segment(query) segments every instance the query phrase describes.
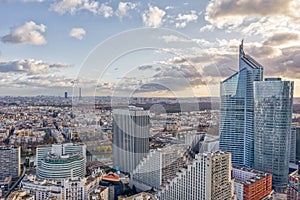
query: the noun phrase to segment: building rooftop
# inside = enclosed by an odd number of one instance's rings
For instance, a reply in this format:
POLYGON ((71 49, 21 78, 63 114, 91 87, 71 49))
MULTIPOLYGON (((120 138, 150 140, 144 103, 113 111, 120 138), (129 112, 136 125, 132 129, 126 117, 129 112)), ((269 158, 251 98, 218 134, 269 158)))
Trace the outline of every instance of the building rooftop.
POLYGON ((107 181, 120 182, 121 180, 117 174, 112 172, 109 172, 107 175, 103 176, 102 180, 105 181, 107 181))
POLYGON ((251 168, 241 167, 233 166, 233 170, 236 169, 236 170, 240 170, 244 172, 248 172, 253 174, 254 175, 249 178, 245 180, 240 180, 235 177, 234 176, 235 181, 242 184, 247 185, 254 183, 259 180, 268 176, 271 176, 271 174, 256 170, 251 168))
POLYGON ((73 161, 82 159, 83 157, 80 153, 77 153, 73 154, 68 154, 60 156, 58 156, 54 154, 48 154, 46 158, 44 159, 41 160, 48 163, 58 164, 67 163, 73 162, 73 161))

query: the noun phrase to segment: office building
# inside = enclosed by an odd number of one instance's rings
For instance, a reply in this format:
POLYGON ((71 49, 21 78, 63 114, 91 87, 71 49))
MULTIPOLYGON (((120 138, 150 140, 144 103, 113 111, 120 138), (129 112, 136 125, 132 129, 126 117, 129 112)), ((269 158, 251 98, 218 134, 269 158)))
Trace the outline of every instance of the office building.
POLYGON ((296 126, 292 126, 291 128, 291 132, 290 147, 289 162, 291 163, 295 163, 293 164, 297 163, 296 157, 297 143, 297 128, 296 126))
POLYGON ((10 176, 14 179, 18 177, 20 175, 21 169, 20 167, 21 151, 20 147, 8 146, 0 146, 0 180, 3 180, 10 176))
MULTIPOLYGON (((295 159, 297 164, 299 160, 300 162, 300 125, 298 124, 293 124, 292 127, 292 132, 293 130, 295 135, 290 136, 293 138, 290 140, 293 140, 294 138, 295 142, 295 150, 296 157, 295 159)), ((292 153, 293 155, 293 151, 292 149, 292 153)), ((293 141, 290 142, 293 143, 293 141)), ((291 149, 293 148, 292 146, 291 149)))
POLYGON ((56 181, 52 181, 41 179, 37 179, 36 176, 32 175, 26 175, 22 180, 20 183, 20 188, 24 191, 25 191, 29 194, 33 195, 35 199, 36 200, 43 200, 49 197, 57 197, 58 199, 62 199, 62 190, 61 183, 56 181))
POLYGON ((272 176, 271 174, 255 170, 250 168, 234 167, 232 169, 232 176, 234 179, 234 183, 235 193, 237 197, 237 200, 251 200, 262 199, 270 195, 272 191, 272 176))
POLYGON ((109 188, 107 187, 99 187, 97 188, 92 192, 89 194, 89 199, 92 200, 110 200, 109 197, 109 188))
POLYGON ((131 185, 135 187, 139 191, 145 191, 153 189, 159 190, 162 186, 167 184, 168 180, 172 180, 176 175, 180 169, 187 165, 189 160, 190 160, 189 155, 189 150, 187 145, 179 144, 174 144, 160 149, 152 150, 139 164, 136 168, 131 175, 131 185))
POLYGON ((35 200, 43 200, 49 198, 54 198, 67 200, 68 199, 74 199, 81 200, 88 199, 89 194, 93 192, 99 185, 100 177, 74 178, 66 179, 59 181, 40 179, 33 175, 26 175, 20 184, 20 188, 35 197, 35 200))
POLYGON ((173 199, 188 200, 194 199, 203 200, 212 199, 217 200, 234 199, 233 188, 233 181, 231 178, 231 157, 230 153, 218 152, 210 153, 212 152, 203 153, 197 154, 194 160, 185 168, 181 169, 181 172, 178 173, 176 177, 169 181, 161 190, 157 192, 156 197, 162 200, 175 200, 173 199))
POLYGON ((42 179, 53 180, 62 181, 60 180, 76 177, 84 177, 85 173, 86 161, 84 157, 79 153, 75 154, 68 154, 60 156, 53 154, 49 153, 46 157, 40 161, 40 166, 37 167, 36 173, 38 177, 38 178, 42 179))
POLYGON ((79 178, 73 178, 66 180, 62 182, 63 193, 63 199, 71 199, 84 200, 88 198, 89 197, 85 197, 85 186, 84 181, 83 181, 79 178))
POLYGON ((288 183, 288 179, 290 151, 291 127, 292 117, 293 95, 293 82, 289 81, 283 81, 279 78, 269 78, 264 81, 256 82, 254 84, 254 101, 255 99, 254 110, 255 114, 254 119, 255 128, 254 133, 254 168, 258 170, 267 172, 272 174, 273 181, 272 179, 274 189, 278 191, 284 191, 288 183))
POLYGON ((85 159, 86 159, 86 146, 85 144, 81 144, 65 143, 66 144, 61 144, 45 145, 41 145, 37 147, 36 152, 36 165, 39 166, 40 166, 41 162, 41 160, 45 158, 48 154, 49 153, 51 153, 59 156, 67 154, 79 153, 82 154, 85 159))
POLYGON ((251 167, 253 164, 253 149, 254 145, 253 141, 254 127, 254 123, 253 116, 254 118, 253 85, 254 81, 261 81, 263 77, 263 67, 252 58, 244 53, 243 46, 243 41, 239 48, 239 71, 234 74, 225 80, 221 82, 220 94, 221 98, 220 111, 220 123, 219 127, 220 143, 220 151, 230 152, 232 155, 232 161, 233 165, 251 167))
POLYGON ((298 170, 295 171, 289 175, 289 183, 287 193, 287 200, 296 200, 300 199, 300 163, 298 166, 298 170))
POLYGON ((146 156, 149 151, 149 113, 141 108, 131 106, 127 109, 117 109, 113 110, 113 161, 114 167, 120 170, 120 171, 129 173, 132 172, 143 157, 146 156))
POLYGON ((68 97, 68 93, 66 91, 64 95, 65 97, 66 100, 68 97))
POLYGON ((212 152, 219 151, 219 137, 217 136, 211 135, 204 133, 200 133, 196 131, 188 131, 186 134, 185 140, 185 144, 187 144, 188 145, 199 153, 200 152, 212 152))

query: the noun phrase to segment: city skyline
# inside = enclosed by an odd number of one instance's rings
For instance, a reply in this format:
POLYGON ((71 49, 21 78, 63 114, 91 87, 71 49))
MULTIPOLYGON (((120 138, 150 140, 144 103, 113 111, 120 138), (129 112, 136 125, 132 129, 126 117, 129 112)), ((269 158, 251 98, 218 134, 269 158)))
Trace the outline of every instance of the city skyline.
MULTIPOLYGON (((296 7, 300 4, 295 0, 285 1, 279 0, 275 2, 261 0, 254 3, 249 0, 238 3, 232 0, 228 1, 203 1, 199 2, 189 1, 183 3, 179 1, 168 2, 154 1, 147 4, 135 0, 127 2, 115 1, 102 2, 91 0, 59 0, 51 2, 40 0, 21 0, 7 1, 0 1, 1 18, 5 19, 0 28, 1 45, 0 49, 1 53, 0 58, 1 96, 29 96, 46 95, 63 96, 65 91, 72 97, 73 81, 83 83, 83 96, 108 96, 119 87, 123 95, 130 94, 138 96, 178 97, 195 96, 219 96, 219 83, 238 69, 237 46, 244 37, 246 51, 265 67, 264 71, 265 77, 281 77, 295 82, 295 97, 300 97, 299 60, 300 50, 298 45, 300 32, 299 17, 296 7), (127 55, 119 59, 120 54, 114 55, 117 59, 110 67, 104 78, 84 77, 78 76, 86 61, 93 52, 100 44, 121 34, 132 31, 131 40, 118 42, 113 47, 128 46, 133 39, 141 36, 136 34, 142 28, 162 28, 163 35, 157 40, 174 48, 169 47, 167 53, 154 50, 145 50, 127 55), (181 74, 184 80, 174 79, 174 72, 181 74), (94 87, 87 87, 98 81, 97 94, 94 87), (170 83, 175 83, 176 87, 170 88, 170 83), (131 93, 133 88, 138 88, 135 92, 131 93)), ((91 66, 91 69, 103 71, 101 61, 95 66, 91 66)), ((111 49, 106 54, 112 53, 111 49)))

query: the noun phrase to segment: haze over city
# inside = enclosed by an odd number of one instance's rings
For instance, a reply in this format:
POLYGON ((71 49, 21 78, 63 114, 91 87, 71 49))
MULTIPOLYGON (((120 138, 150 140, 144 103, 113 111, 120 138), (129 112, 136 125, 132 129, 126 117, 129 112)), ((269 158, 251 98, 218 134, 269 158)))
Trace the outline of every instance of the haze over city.
POLYGON ((297 0, 255 1, 246 0, 242 1, 227 0, 213 1, 153 1, 149 2, 137 1, 123 2, 119 1, 71 0, 54 1, 38 0, 1 0, 0 5, 0 17, 3 19, 0 28, 1 41, 0 46, 1 55, 0 60, 0 95, 23 96, 49 95, 54 96, 62 96, 67 91, 71 97, 73 90, 73 85, 80 84, 84 96, 96 96, 119 95, 171 97, 219 96, 219 82, 238 70, 238 46, 243 38, 245 51, 264 66, 264 73, 266 77, 281 77, 295 82, 295 97, 300 97, 300 82, 299 78, 300 52, 299 41, 300 28, 298 8, 300 4, 297 0), (139 45, 137 38, 142 40, 145 35, 140 35, 142 28, 161 28, 161 32, 156 34, 157 38, 146 37, 148 44, 158 48, 150 49, 145 48, 123 55, 117 50, 122 46, 139 45), (101 55, 97 55, 97 60, 92 60, 91 55, 101 49, 101 55), (105 50, 102 44, 110 44, 113 48, 105 50), (105 58, 111 58, 109 66, 105 58), (124 35, 129 37, 124 39, 124 35))

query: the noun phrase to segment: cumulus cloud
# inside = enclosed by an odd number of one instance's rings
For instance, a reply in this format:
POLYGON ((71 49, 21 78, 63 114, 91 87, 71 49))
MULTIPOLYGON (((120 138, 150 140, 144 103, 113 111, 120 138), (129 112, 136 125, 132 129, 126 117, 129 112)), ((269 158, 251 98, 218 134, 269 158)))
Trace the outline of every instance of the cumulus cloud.
POLYGON ((130 2, 119 2, 117 12, 116 10, 116 15, 120 18, 122 18, 126 16, 128 16, 128 11, 136 8, 137 6, 137 4, 130 2))
POLYGON ((291 41, 295 41, 299 39, 299 35, 296 33, 291 33, 283 32, 285 33, 280 32, 282 33, 275 33, 262 44, 267 45, 279 45, 284 44, 291 41))
POLYGON ((166 5, 165 10, 171 10, 175 8, 172 6, 167 6, 166 5))
POLYGON ((39 74, 43 73, 50 72, 51 69, 55 69, 69 67, 70 65, 58 63, 50 63, 39 60, 29 59, 20 59, 22 60, 6 61, 0 62, 0 72, 5 73, 18 73, 35 74, 39 74))
POLYGON ((37 24, 33 21, 29 21, 24 24, 24 25, 12 27, 9 34, 2 37, 1 36, 1 41, 5 43, 25 44, 40 45, 45 45, 47 42, 44 36, 44 35, 46 31, 46 26, 42 24, 37 24))
POLYGON ((72 79, 61 75, 53 74, 48 74, 46 75, 37 75, 23 76, 16 78, 13 82, 16 86, 21 87, 31 87, 35 88, 39 87, 44 88, 57 88, 68 87, 72 87, 72 79))
POLYGON ((162 38, 161 39, 167 43, 176 42, 191 42, 191 40, 189 40, 186 38, 180 37, 176 35, 164 35, 160 37, 162 38))
POLYGON ((73 37, 79 40, 82 40, 86 33, 86 31, 82 28, 72 28, 69 33, 69 36, 73 37))
POLYGON ((214 29, 214 26, 210 24, 209 24, 207 25, 206 25, 200 28, 200 32, 211 31, 215 30, 214 29))
POLYGON ((91 12, 97 15, 99 4, 97 1, 83 0, 62 0, 56 2, 51 5, 50 10, 54 11, 60 14, 71 13, 69 14, 74 14, 79 11, 81 10, 85 10, 91 12))
POLYGON ((149 5, 149 10, 145 11, 142 15, 143 22, 145 26, 149 27, 153 27, 155 28, 160 27, 163 23, 163 19, 166 14, 166 12, 158 7, 149 5))
POLYGON ((295 8, 300 6, 300 2, 297 0, 254 0, 256 1, 248 0, 239 1, 233 0, 213 0, 207 5, 206 10, 205 19, 215 26, 219 28, 235 28, 243 24, 250 24, 254 21, 258 21, 260 18, 265 17, 281 16, 284 17, 296 18, 300 16, 298 10, 297 12, 295 8))
POLYGON ((106 18, 112 17, 114 12, 113 11, 112 7, 109 6, 105 4, 101 4, 101 5, 98 12, 101 16, 102 15, 106 18))
POLYGON ((196 11, 191 11, 191 13, 189 14, 178 14, 177 18, 176 19, 177 23, 175 24, 176 26, 176 28, 183 28, 189 23, 195 21, 197 21, 198 17, 198 14, 197 16, 196 11))

